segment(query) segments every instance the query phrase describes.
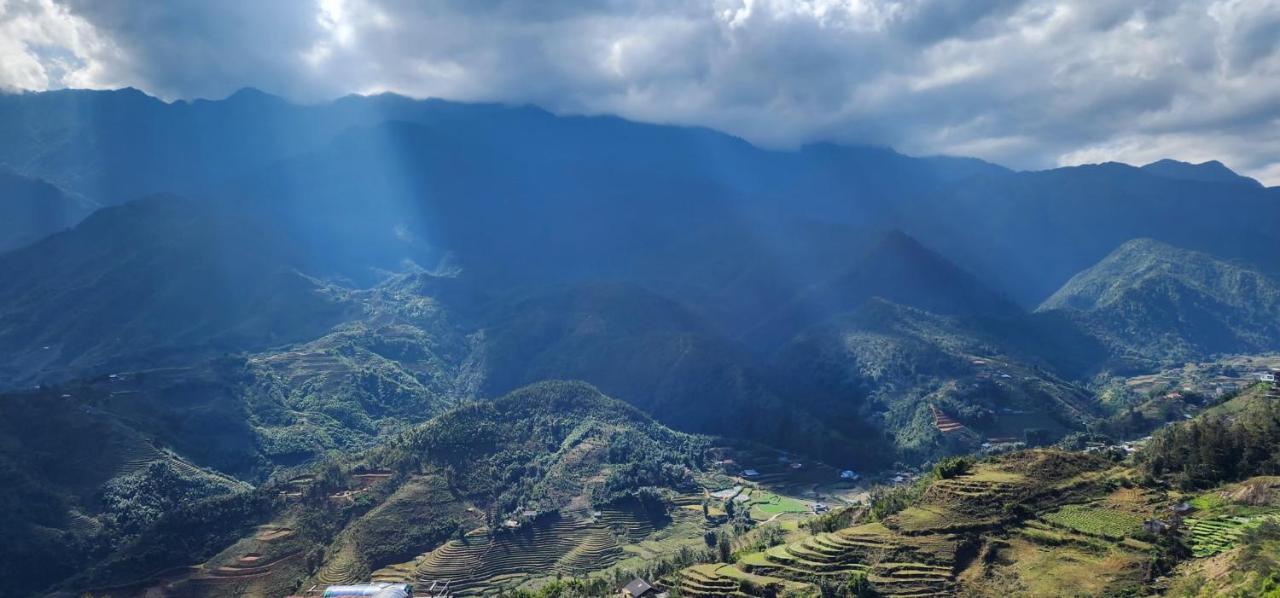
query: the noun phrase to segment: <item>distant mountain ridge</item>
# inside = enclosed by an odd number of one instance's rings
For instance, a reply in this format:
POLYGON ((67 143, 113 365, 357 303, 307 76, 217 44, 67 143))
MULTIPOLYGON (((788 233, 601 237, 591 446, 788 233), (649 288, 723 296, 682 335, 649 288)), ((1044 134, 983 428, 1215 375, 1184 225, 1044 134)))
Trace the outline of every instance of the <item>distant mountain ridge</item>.
POLYGON ((863 256, 851 259, 849 267, 832 278, 803 289, 749 334, 768 346, 775 346, 811 326, 833 316, 853 311, 873 296, 943 315, 1009 315, 1021 311, 1017 305, 987 287, 973 276, 903 232, 895 230, 885 234, 863 256))
POLYGON ((13 250, 36 241, 48 235, 73 226, 99 206, 92 202, 69 194, 45 181, 20 175, 0 165, 0 252, 13 250))
POLYGON ((63 91, 0 96, 0 163, 108 206, 159 191, 245 203, 293 224, 317 243, 307 250, 345 264, 342 274, 370 280, 364 268, 390 269, 409 258, 430 269, 445 252, 497 276, 602 276, 668 271, 689 261, 644 263, 661 252, 654 240, 674 243, 710 226, 730 226, 759 239, 813 221, 864 231, 902 230, 1024 306, 1035 306, 1073 274, 1095 262, 1121 242, 1142 236, 1183 243, 1189 248, 1279 271, 1280 211, 1277 190, 1242 184, 1211 164, 1173 168, 1159 164, 1144 169, 1112 164, 1019 173, 973 159, 905 156, 885 148, 814 144, 795 151, 770 151, 708 129, 648 125, 611 117, 560 117, 536 108, 414 100, 391 95, 349 97, 305 107, 251 89, 222 100, 166 103, 136 91, 63 91), (597 249, 589 253, 568 251, 582 242, 597 249))
POLYGON ((1261 189, 1262 184, 1254 179, 1240 175, 1233 171, 1217 160, 1212 160, 1198 164, 1194 164, 1168 159, 1164 159, 1142 166, 1142 170, 1171 178, 1207 182, 1216 182, 1237 183, 1261 189))

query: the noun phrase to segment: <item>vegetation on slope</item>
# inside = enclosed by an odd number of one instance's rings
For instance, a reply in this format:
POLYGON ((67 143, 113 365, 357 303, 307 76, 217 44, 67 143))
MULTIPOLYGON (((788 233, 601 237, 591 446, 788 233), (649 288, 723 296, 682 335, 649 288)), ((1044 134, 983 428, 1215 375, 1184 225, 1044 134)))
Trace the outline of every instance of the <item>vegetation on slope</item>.
POLYGON ((15 252, 0 255, 0 306, 0 385, 22 385, 45 378, 77 377, 109 368, 170 365, 190 360, 194 356, 215 356, 227 351, 254 349, 316 337, 344 317, 346 306, 327 286, 297 271, 298 256, 266 227, 191 201, 156 197, 101 210, 72 229, 15 252))
MULTIPOLYGON (((786 392, 840 428, 866 430, 859 436, 876 441, 890 434, 901 458, 921 462, 949 454, 977 450, 987 437, 1027 440, 1027 430, 1045 430, 1046 441, 1097 416, 1095 401, 1081 388, 1024 357, 1022 351, 985 332, 981 322, 942 316, 876 299, 854 312, 830 320, 803 333, 781 350, 777 357, 777 373, 786 392), (960 428, 940 428, 935 413, 943 413, 963 424, 960 428)), ((875 454, 870 447, 863 454, 875 454)))
POLYGON ((1260 383, 1239 396, 1189 421, 1172 425, 1155 433, 1140 455, 1140 461, 1146 473, 1156 477, 1170 476, 1179 486, 1190 489, 1201 489, 1258 475, 1280 475, 1280 398, 1276 398, 1270 383, 1260 383))
POLYGON ((1130 355, 1156 362, 1179 362, 1216 353, 1242 353, 1276 349, 1280 338, 1280 283, 1257 269, 1224 261, 1203 253, 1181 249, 1149 239, 1137 239, 1124 244, 1094 266, 1076 275, 1041 305, 1040 311, 1063 311, 1121 355, 1130 355))

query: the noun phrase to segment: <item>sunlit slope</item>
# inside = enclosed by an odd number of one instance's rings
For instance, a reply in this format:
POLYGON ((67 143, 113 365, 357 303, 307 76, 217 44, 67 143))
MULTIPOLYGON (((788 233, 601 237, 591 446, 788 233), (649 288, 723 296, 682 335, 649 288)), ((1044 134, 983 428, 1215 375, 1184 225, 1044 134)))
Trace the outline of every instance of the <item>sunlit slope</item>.
MULTIPOLYGON (((303 570, 308 583, 340 583, 375 578, 452 579, 461 588, 495 589, 517 577, 582 573, 606 567, 624 556, 619 546, 638 541, 673 522, 666 512, 673 497, 698 492, 708 438, 674 432, 622 402, 608 398, 587 384, 549 381, 523 388, 492 402, 476 403, 451 410, 373 450, 337 456, 297 474, 273 479, 255 492, 279 498, 266 504, 244 503, 216 526, 192 527, 183 538, 164 528, 144 529, 145 539, 88 570, 75 583, 89 588, 148 578, 157 568, 201 561, 201 566, 135 586, 167 588, 197 596, 231 596, 244 589, 238 571, 257 580, 250 595, 299 581, 291 555, 310 555, 303 570), (225 540, 228 530, 240 530, 239 540, 225 540)), ((190 503, 184 516, 199 520, 204 505, 190 503)))

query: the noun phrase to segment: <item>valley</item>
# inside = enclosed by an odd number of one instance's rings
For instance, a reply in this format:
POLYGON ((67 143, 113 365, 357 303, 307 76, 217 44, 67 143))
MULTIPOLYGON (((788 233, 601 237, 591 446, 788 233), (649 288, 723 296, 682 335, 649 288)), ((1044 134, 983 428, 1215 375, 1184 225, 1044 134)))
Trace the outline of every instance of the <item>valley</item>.
POLYGON ((1280 368, 1280 195, 1217 164, 1098 165, 1018 172, 973 159, 908 156, 883 147, 819 145, 770 150, 712 130, 549 113, 537 108, 369 95, 304 106, 249 89, 222 101, 166 102, 129 89, 0 95, 0 212, 24 223, 0 229, 0 464, 9 485, 0 496, 0 576, 16 596, 317 598, 330 586, 385 581, 439 597, 581 598, 613 595, 635 578, 680 598, 882 596, 1197 595, 1196 585, 1247 594, 1272 582, 1276 519, 1276 368, 1280 368), (49 118, 60 126, 34 135, 22 118, 49 118), (84 120, 85 110, 120 115, 108 125, 84 120))

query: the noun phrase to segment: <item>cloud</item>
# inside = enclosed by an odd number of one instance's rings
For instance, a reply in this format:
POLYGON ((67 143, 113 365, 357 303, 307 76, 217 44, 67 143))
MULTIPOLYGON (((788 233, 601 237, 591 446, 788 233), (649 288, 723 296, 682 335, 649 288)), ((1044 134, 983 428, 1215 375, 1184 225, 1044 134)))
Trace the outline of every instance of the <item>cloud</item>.
POLYGON ((821 140, 889 145, 907 152, 974 155, 1024 169, 1108 159, 1142 162, 1162 156, 1191 160, 1215 158, 1274 185, 1280 180, 1280 0, 967 0, 603 0, 598 2, 490 0, 247 0, 151 2, 147 0, 0 0, 0 84, 22 88, 133 85, 163 97, 221 97, 246 84, 302 100, 319 100, 353 92, 388 91, 461 100, 533 103, 561 113, 613 113, 638 120, 711 126, 775 147, 821 140))
POLYGON ((50 0, 0 0, 0 90, 40 90, 72 86, 107 86, 113 83, 100 60, 118 54, 108 39, 102 39, 90 23, 50 0))

